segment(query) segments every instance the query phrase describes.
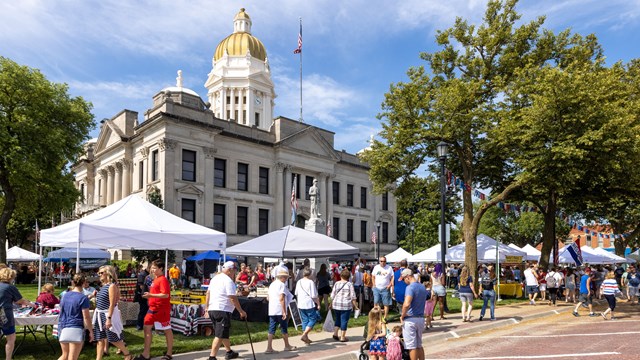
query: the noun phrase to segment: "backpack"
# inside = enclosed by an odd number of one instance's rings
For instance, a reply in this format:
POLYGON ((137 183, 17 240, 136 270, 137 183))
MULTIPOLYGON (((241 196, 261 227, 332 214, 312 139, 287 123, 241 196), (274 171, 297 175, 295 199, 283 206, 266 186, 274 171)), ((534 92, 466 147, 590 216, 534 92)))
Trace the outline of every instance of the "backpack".
POLYGON ((545 279, 547 284, 547 287, 550 288, 556 288, 557 286, 557 280, 554 275, 557 274, 554 272, 550 272, 552 273, 548 273, 545 279))
POLYGON ((633 287, 637 287, 640 286, 640 275, 637 273, 636 273, 632 275, 628 275, 629 281, 629 285, 633 287))
POLYGON ((493 282, 489 274, 484 274, 481 279, 481 283, 484 289, 490 289, 492 288, 492 284, 493 282))

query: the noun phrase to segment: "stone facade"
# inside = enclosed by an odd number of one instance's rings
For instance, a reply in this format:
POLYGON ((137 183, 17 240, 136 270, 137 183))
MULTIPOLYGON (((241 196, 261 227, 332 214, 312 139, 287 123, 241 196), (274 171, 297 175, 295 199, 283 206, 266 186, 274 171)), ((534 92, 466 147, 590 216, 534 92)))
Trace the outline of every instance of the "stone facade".
MULTIPOLYGON (((86 154, 73 168, 76 175, 76 184, 83 194, 83 203, 76 208, 80 212, 111 204, 130 194, 138 194, 146 199, 148 192, 159 189, 167 211, 205 226, 228 233, 228 247, 290 224, 291 215, 290 205, 293 176, 297 173, 299 206, 296 225, 302 227, 310 215, 310 204, 307 194, 314 178, 318 179, 320 197, 319 212, 330 228, 333 236, 360 248, 362 255, 374 257, 375 247, 371 242, 371 232, 376 231, 375 221, 380 219, 381 254, 397 249, 395 200, 391 194, 373 195, 367 167, 355 155, 334 149, 334 133, 317 127, 284 117, 269 120, 270 126, 252 123, 245 118, 238 120, 225 117, 225 107, 219 105, 227 99, 235 105, 246 104, 251 113, 257 103, 250 97, 249 102, 236 99, 215 86, 223 86, 225 79, 215 79, 213 69, 206 83, 210 99, 213 93, 218 105, 204 102, 194 91, 182 87, 181 73, 176 86, 163 89, 153 97, 153 107, 145 112, 142 123, 136 111, 124 110, 112 118, 103 120, 98 138, 86 143, 86 154)), ((261 114, 271 115, 274 96, 267 65, 263 67, 259 94, 272 106, 261 106, 261 114)), ((235 77, 238 93, 257 94, 251 79, 248 75, 244 82, 235 77)), ((248 52, 243 57, 250 67, 261 61, 248 52)), ((225 53, 218 61, 240 64, 229 59, 232 55, 225 53)))

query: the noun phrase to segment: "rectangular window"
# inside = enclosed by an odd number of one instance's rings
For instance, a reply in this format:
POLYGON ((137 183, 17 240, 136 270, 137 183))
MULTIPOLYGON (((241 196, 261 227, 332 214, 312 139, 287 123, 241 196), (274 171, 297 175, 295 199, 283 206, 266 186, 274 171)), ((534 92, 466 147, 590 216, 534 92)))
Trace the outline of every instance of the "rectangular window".
POLYGON ((183 149, 182 154, 182 180, 196 182, 196 151, 186 150, 183 149))
POLYGON ((269 194, 269 168, 261 167, 259 167, 259 193, 264 194, 269 194))
POLYGON ((139 184, 138 188, 141 189, 143 189, 144 185, 144 161, 140 161, 139 164, 139 184))
POLYGON ((332 186, 332 192, 333 204, 338 205, 340 204, 340 183, 336 181, 333 181, 332 186))
POLYGON ((182 213, 181 217, 184 219, 195 223, 196 219, 196 201, 192 199, 185 199, 183 198, 181 202, 182 202, 182 213))
POLYGON ((340 218, 336 217, 333 217, 332 227, 332 234, 334 239, 340 240, 340 218))
POLYGON ((382 243, 388 243, 389 241, 389 223, 387 222, 383 222, 382 225, 382 232, 381 237, 382 243))
POLYGON ((234 97, 235 103, 235 104, 239 104, 239 97, 237 96, 234 97))
POLYGON ((243 124, 248 124, 248 122, 246 110, 243 110, 243 124))
POLYGON ((260 125, 260 114, 257 112, 256 111, 254 118, 254 123, 256 127, 259 127, 260 125))
POLYGON ((159 154, 158 150, 154 150, 152 153, 152 181, 155 181, 159 179, 159 154))
POLYGON ((214 230, 216 230, 222 232, 226 232, 226 205, 222 204, 214 204, 214 230))
POLYGON ((305 178, 305 200, 310 200, 309 191, 313 184, 313 177, 307 176, 305 178))
POLYGON ((85 190, 85 185, 83 182, 80 187, 81 197, 81 203, 84 204, 86 199, 85 190))
POLYGON ((214 161, 214 186, 216 187, 225 188, 226 186, 226 160, 216 158, 214 161))
POLYGON ((353 228, 354 224, 354 220, 352 219, 347 219, 347 242, 353 242, 354 238, 353 233, 354 229, 353 228))
POLYGON ((249 165, 244 163, 238 163, 237 176, 238 176, 237 181, 237 186, 239 191, 248 191, 248 177, 249 165))
POLYGON ((246 96, 243 96, 243 104, 246 104, 247 103, 246 100, 247 99, 246 96))
POLYGON ((361 187, 360 199, 361 205, 360 207, 364 209, 368 208, 367 207, 367 188, 365 187, 361 187))
POLYGON ((259 226, 259 236, 266 234, 269 232, 269 210, 267 209, 259 209, 259 220, 258 218, 259 226))
POLYGON ((367 225, 367 221, 361 221, 360 232, 360 240, 362 243, 366 243, 367 242, 368 232, 367 225))
POLYGON ((240 235, 246 235, 247 233, 248 215, 248 207, 244 207, 238 206, 237 209, 237 234, 240 235))
POLYGON ((382 194, 382 210, 389 210, 388 203, 388 197, 389 193, 388 192, 384 192, 386 193, 382 194))
POLYGON ((347 186, 347 206, 353 207, 354 203, 354 186, 349 184, 347 186))
POLYGON ((231 119, 230 110, 226 110, 226 119, 229 120, 231 119))
POLYGON ((233 119, 237 121, 239 119, 238 116, 238 110, 234 110, 234 117, 233 119))
POLYGON ((231 103, 231 98, 228 94, 226 97, 226 103, 229 104, 231 103))

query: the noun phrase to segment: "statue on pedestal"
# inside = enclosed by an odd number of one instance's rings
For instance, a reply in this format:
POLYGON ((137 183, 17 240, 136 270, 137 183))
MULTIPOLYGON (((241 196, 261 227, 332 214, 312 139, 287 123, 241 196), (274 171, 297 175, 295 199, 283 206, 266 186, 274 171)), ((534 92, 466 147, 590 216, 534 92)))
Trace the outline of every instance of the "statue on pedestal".
POLYGON ((310 218, 313 219, 318 218, 322 215, 319 212, 320 196, 320 192, 317 185, 318 181, 314 177, 313 184, 309 190, 309 196, 311 201, 310 218))

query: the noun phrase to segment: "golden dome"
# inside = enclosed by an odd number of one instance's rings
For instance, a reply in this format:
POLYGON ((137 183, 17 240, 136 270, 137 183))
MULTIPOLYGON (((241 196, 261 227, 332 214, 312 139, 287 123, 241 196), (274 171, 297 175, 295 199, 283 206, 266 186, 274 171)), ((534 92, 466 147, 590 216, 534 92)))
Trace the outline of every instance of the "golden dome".
POLYGON ((216 61, 223 57, 226 49, 229 56, 245 56, 249 49, 251 56, 264 61, 266 58, 266 50, 261 41, 248 33, 244 32, 238 32, 230 35, 219 43, 216 49, 214 57, 215 61, 216 61))
POLYGON ((251 35, 251 19, 242 7, 239 12, 234 18, 234 33, 230 35, 219 43, 214 54, 214 60, 216 61, 223 57, 226 51, 229 56, 246 56, 248 50, 252 56, 263 61, 266 59, 266 49, 260 40, 251 35))

